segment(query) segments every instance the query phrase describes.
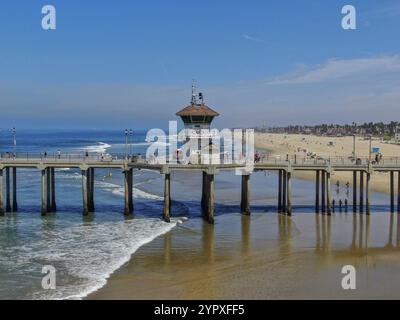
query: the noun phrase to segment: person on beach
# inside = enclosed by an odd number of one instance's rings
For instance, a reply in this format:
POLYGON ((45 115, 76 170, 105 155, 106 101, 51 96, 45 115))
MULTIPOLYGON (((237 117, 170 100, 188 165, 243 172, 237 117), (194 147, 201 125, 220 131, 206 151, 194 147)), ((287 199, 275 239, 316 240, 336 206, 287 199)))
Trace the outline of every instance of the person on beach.
POLYGON ((57 151, 58 157, 59 160, 61 157, 61 151, 59 150, 57 151))

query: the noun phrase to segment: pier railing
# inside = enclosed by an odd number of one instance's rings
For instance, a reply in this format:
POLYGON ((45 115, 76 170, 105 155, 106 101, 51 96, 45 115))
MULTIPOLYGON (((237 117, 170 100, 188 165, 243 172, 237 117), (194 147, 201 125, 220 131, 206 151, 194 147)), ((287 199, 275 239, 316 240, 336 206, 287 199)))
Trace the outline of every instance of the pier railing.
MULTIPOLYGON (((127 155, 118 153, 114 154, 93 154, 71 153, 64 153, 60 154, 54 153, 49 154, 39 153, 30 153, 4 154, 0 154, 0 161, 7 162, 51 162, 74 163, 97 162, 111 163, 116 162, 120 163, 124 162, 133 163, 160 164, 168 164, 165 158, 160 160, 146 160, 145 156, 141 154, 127 155)), ((368 157, 359 157, 355 158, 351 156, 317 157, 313 157, 290 155, 266 155, 254 161, 255 164, 274 165, 310 166, 314 165, 341 166, 351 166, 353 167, 370 165, 377 166, 400 166, 400 157, 391 156, 382 158, 377 161, 368 157)), ((242 158, 237 161, 228 159, 223 155, 220 157, 215 157, 209 160, 212 162, 198 163, 184 163, 180 161, 174 161, 174 165, 206 164, 217 165, 226 165, 237 164, 238 166, 247 164, 242 158)))

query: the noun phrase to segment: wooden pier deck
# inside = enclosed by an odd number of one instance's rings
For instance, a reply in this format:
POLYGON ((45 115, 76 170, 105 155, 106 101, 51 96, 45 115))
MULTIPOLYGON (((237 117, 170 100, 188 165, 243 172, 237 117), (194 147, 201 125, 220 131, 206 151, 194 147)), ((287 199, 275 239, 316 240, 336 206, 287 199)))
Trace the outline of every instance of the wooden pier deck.
POLYGON ((356 161, 345 157, 338 157, 326 159, 313 159, 284 156, 264 159, 257 163, 251 164, 252 169, 243 164, 222 163, 214 164, 187 164, 171 163, 163 164, 147 162, 143 159, 135 157, 126 158, 120 155, 115 155, 108 157, 77 155, 48 156, 29 154, 19 154, 15 157, 9 156, 0 158, 0 215, 18 210, 17 195, 17 169, 22 168, 29 168, 41 171, 42 187, 41 198, 42 202, 41 211, 43 215, 56 211, 55 178, 56 168, 73 168, 81 170, 82 178, 83 214, 87 215, 95 210, 94 199, 94 175, 95 169, 120 169, 124 175, 125 199, 124 213, 128 215, 134 211, 132 191, 133 185, 133 169, 145 169, 154 170, 164 175, 164 202, 163 219, 169 222, 171 211, 171 172, 176 171, 198 171, 203 173, 201 205, 204 217, 209 223, 214 223, 214 186, 215 176, 222 170, 235 170, 242 175, 240 209, 243 214, 250 214, 250 190, 249 183, 252 171, 278 171, 277 207, 279 211, 288 215, 292 215, 292 174, 296 171, 315 171, 315 210, 330 215, 332 211, 331 186, 331 174, 336 171, 345 171, 353 173, 353 210, 369 213, 370 209, 370 196, 371 176, 375 172, 385 172, 389 173, 390 197, 390 205, 391 211, 395 211, 395 178, 397 175, 397 210, 400 214, 400 158, 395 157, 384 159, 378 163, 369 162, 369 159, 360 158, 356 161))

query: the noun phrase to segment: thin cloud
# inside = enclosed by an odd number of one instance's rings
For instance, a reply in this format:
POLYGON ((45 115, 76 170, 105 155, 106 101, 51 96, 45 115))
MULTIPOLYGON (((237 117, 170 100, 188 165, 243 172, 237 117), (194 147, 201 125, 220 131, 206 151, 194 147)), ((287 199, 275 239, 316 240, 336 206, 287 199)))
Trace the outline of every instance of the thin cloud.
POLYGON ((400 55, 395 55, 393 56, 389 56, 369 58, 351 59, 332 59, 323 64, 308 68, 278 77, 266 83, 273 85, 298 84, 318 83, 337 79, 350 77, 356 75, 372 73, 376 74, 379 73, 391 73, 400 72, 400 55))
POLYGON ((384 6, 380 4, 375 8, 364 13, 361 15, 363 16, 371 18, 387 18, 400 16, 400 3, 397 2, 390 5, 384 6))
POLYGON ((265 41, 262 39, 251 36, 247 34, 242 34, 242 38, 246 39, 247 40, 260 43, 264 43, 265 41))

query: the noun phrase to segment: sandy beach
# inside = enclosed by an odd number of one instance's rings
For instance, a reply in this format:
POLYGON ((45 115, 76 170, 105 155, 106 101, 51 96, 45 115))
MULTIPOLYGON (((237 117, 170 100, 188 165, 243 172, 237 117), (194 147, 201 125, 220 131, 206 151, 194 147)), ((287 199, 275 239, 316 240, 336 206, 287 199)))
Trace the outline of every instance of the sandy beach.
MULTIPOLYGON (((325 158, 334 157, 348 157, 352 155, 353 149, 353 136, 339 137, 332 137, 296 134, 285 134, 255 133, 255 148, 267 150, 270 156, 280 156, 284 157, 286 154, 295 155, 300 159, 305 156, 304 150, 311 152, 325 158)), ((378 139, 372 139, 372 147, 380 148, 383 158, 400 157, 400 145, 386 143, 378 139)), ((374 172, 371 178, 371 190, 378 192, 389 193, 389 178, 387 173, 374 172)), ((365 139, 361 137, 356 137, 356 157, 365 158, 369 157, 369 139, 365 139)), ((352 174, 349 172, 333 172, 332 177, 332 183, 339 181, 341 185, 348 182, 352 185, 352 174)), ((295 171, 293 176, 303 179, 314 180, 315 176, 313 172, 295 171)))
POLYGON ((400 297, 400 279, 397 275, 400 270, 400 227, 397 215, 386 213, 367 216, 342 213, 331 216, 304 214, 288 217, 274 213, 257 213, 251 216, 243 216, 236 214, 219 216, 215 227, 199 220, 191 219, 143 247, 133 256, 132 260, 112 276, 105 287, 88 297, 90 299, 339 299, 380 298, 395 299, 400 297), (357 268, 357 290, 343 290, 341 286, 342 275, 341 268, 349 263, 357 268))

